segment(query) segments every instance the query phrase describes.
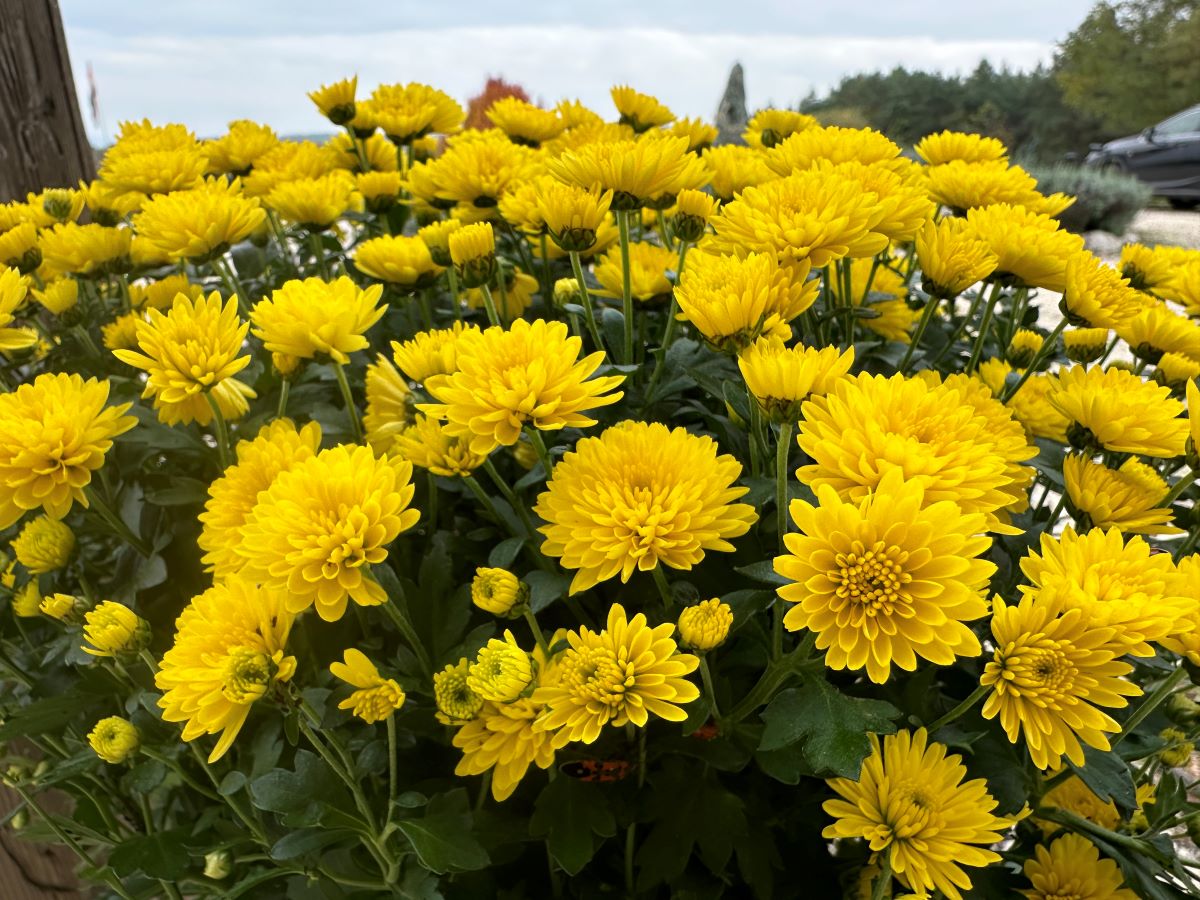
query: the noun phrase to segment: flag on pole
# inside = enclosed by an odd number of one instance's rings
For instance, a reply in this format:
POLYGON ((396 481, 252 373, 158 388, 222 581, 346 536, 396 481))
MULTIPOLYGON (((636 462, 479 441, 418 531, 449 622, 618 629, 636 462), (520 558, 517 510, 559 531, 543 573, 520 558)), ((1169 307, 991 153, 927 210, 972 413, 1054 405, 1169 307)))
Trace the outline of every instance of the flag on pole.
POLYGON ((89 60, 86 65, 89 90, 89 102, 93 123, 96 127, 100 127, 100 113, 98 97, 98 92, 93 69, 91 62, 89 60))

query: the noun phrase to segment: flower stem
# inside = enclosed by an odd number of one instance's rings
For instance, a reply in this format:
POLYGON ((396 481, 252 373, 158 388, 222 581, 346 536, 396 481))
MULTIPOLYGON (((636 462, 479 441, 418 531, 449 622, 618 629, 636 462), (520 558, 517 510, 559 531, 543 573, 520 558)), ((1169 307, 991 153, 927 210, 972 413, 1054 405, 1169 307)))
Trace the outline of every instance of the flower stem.
POLYGON ((422 672, 428 677, 432 676, 433 667, 429 656, 407 616, 398 608, 393 600, 389 600, 383 604, 385 612, 396 626, 410 647, 417 659, 422 672))
POLYGON ((604 350, 605 346, 598 329, 592 299, 585 280, 578 252, 570 251, 569 256, 573 271, 580 290, 580 295, 584 309, 587 328, 598 350, 604 350))
POLYGON ((352 430, 356 443, 361 444, 364 438, 362 427, 352 395, 350 386, 346 377, 343 364, 333 363, 335 375, 346 407, 352 430))
POLYGON ((872 900, 885 900, 892 880, 890 856, 886 852, 881 856, 880 871, 873 885, 872 894, 872 900))
POLYGON ((1002 288, 1000 282, 996 281, 993 285, 986 303, 979 328, 965 372, 970 375, 977 367, 982 354, 983 347, 986 342, 995 310, 1002 288))
MULTIPOLYGON (((775 475, 776 485, 777 528, 780 554, 787 553, 785 540, 789 526, 787 495, 787 470, 793 424, 789 421, 781 424, 777 444, 775 475)), ((781 658, 783 645, 783 621, 784 613, 783 604, 780 598, 776 598, 773 609, 772 659, 777 660, 781 658)))
POLYGON ((386 719, 388 746, 389 784, 389 801, 385 821, 390 824, 393 814, 393 809, 397 795, 398 776, 397 767, 397 731, 394 715, 389 715, 386 719))
POLYGON ((714 684, 708 663, 706 655, 702 654, 698 656, 700 660, 699 667, 701 676, 710 704, 712 715, 718 726, 719 731, 721 728, 721 716, 716 697, 714 684))
POLYGON ((624 336, 622 362, 628 365, 633 363, 633 307, 631 283, 630 252, 630 236, 629 211, 622 211, 617 214, 619 230, 619 240, 622 265, 622 309, 624 321, 624 336))
POLYGON ((215 398, 210 391, 204 394, 212 412, 213 430, 217 443, 219 461, 222 471, 226 470, 230 464, 230 454, 229 437, 226 423, 215 398))
POLYGON ((490 288, 487 284, 481 284, 480 290, 484 300, 487 316, 491 325, 496 326, 501 326, 501 323, 490 288))
POLYGON ((940 299, 936 297, 929 297, 916 330, 911 337, 909 344, 898 368, 899 374, 905 374, 912 359, 914 352, 917 348, 925 332, 941 303, 940 299))
POLYGON ((285 417, 287 404, 290 390, 290 380, 285 378, 281 383, 281 387, 280 396, 277 409, 276 418, 281 419, 285 417))
POLYGON ((477 499, 498 525, 506 527, 513 531, 513 537, 524 538, 505 518, 501 516, 492 500, 476 479, 470 475, 465 475, 461 478, 477 499))
POLYGON ((550 655, 549 648, 542 631, 531 608, 526 603, 522 610, 522 614, 533 635, 538 647, 548 660, 550 655))
POLYGON ((1165 679, 1158 686, 1130 717, 1126 720, 1120 733, 1114 737, 1111 743, 1111 749, 1115 749, 1129 734, 1163 702, 1171 695, 1179 684, 1187 675, 1187 670, 1181 666, 1165 679))
POLYGON ((669 612, 672 608, 674 604, 674 597, 663 570, 663 566, 660 562, 651 570, 653 579, 659 594, 664 604, 664 608, 669 612))
MULTIPOLYGON (((261 846, 270 847, 259 824, 252 819, 242 808, 232 794, 224 797, 225 802, 261 846)), ((215 789, 220 793, 220 782, 202 753, 193 742, 188 742, 187 746, 215 789)))
POLYGON ((1168 507, 1196 480, 1196 472, 1190 471, 1180 478, 1163 499, 1159 502, 1158 506, 1163 507, 1168 507))
POLYGON ((249 317, 249 310, 248 301, 233 269, 229 267, 223 257, 217 257, 212 260, 212 266, 224 283, 231 296, 236 297, 238 302, 239 314, 244 318, 249 317))
POLYGON ((551 478, 553 468, 553 464, 548 449, 537 428, 533 426, 527 426, 526 430, 541 462, 544 470, 545 480, 548 482, 551 478))
POLYGON ((981 701, 991 690, 991 686, 980 684, 969 696, 945 714, 936 720, 931 725, 927 726, 927 732, 931 735, 941 728, 956 720, 981 701))
POLYGON ((459 297, 459 289, 457 275, 453 266, 449 266, 446 271, 452 309, 456 321, 462 321, 462 312, 459 297))
POLYGON ((143 556, 148 557, 152 555, 152 548, 125 523, 115 511, 111 508, 90 485, 84 488, 84 492, 89 504, 88 508, 93 511, 108 525, 110 529, 137 549, 143 556))
POLYGON ((330 273, 320 235, 314 231, 309 231, 309 238, 310 247, 314 255, 319 270, 323 279, 330 280, 330 273))

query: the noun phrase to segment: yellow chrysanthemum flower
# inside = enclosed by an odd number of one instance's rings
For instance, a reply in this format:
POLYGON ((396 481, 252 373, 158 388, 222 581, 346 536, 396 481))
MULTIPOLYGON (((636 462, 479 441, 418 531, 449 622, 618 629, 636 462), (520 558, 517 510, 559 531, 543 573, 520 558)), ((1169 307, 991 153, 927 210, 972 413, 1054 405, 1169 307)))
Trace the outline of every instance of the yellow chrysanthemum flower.
POLYGON ((749 490, 736 484, 742 465, 731 455, 719 455, 715 441, 657 423, 623 421, 596 437, 583 439, 556 466, 545 492, 540 495, 534 510, 548 523, 540 529, 547 538, 541 549, 544 554, 559 558, 563 567, 576 570, 569 592, 577 593, 618 575, 626 583, 635 570, 650 571, 660 564, 687 571, 700 562, 707 551, 733 551, 730 539, 744 535, 758 517, 752 506, 733 502, 749 490))
POLYGON ((739 354, 738 365, 747 386, 771 421, 793 424, 799 420, 801 406, 806 399, 828 393, 839 380, 847 375, 854 361, 854 347, 841 351, 833 346, 818 348, 799 345, 788 347, 778 338, 766 337, 759 339, 739 354))
POLYGON ((1083 328, 1067 328, 1062 335, 1064 353, 1068 359, 1074 362, 1087 363, 1100 359, 1104 354, 1109 342, 1110 329, 1085 327, 1083 328))
POLYGON ((951 900, 963 900, 960 891, 972 885, 963 867, 984 867, 1000 860, 999 855, 987 848, 1001 840, 1013 821, 992 814, 997 805, 982 778, 964 782, 967 771, 958 755, 948 755, 946 746, 929 741, 925 729, 885 736, 869 735, 872 747, 857 781, 837 777, 827 783, 840 798, 823 802, 824 811, 836 820, 821 833, 826 838, 858 838, 864 840, 875 854, 884 854, 896 879, 919 896, 925 896, 930 889, 939 891, 951 900))
POLYGON ((819 122, 813 116, 787 109, 770 108, 757 111, 749 120, 742 136, 748 146, 770 149, 780 144, 793 134, 810 128, 819 126, 819 122))
POLYGON ((242 528, 260 493, 270 487, 278 474, 317 454, 321 436, 320 426, 313 421, 298 430, 290 420, 281 419, 264 426, 252 440, 239 441, 236 448, 236 462, 209 486, 205 510, 199 517, 203 529, 196 542, 204 554, 202 561, 217 581, 239 572, 245 562, 236 550, 242 543, 242 528))
POLYGON ((361 197, 357 192, 353 177, 345 170, 337 170, 324 175, 285 181, 273 187, 265 198, 266 205, 276 212, 283 219, 298 224, 312 231, 320 231, 329 227, 346 212, 361 204, 361 197))
POLYGON ((920 480, 905 481, 899 471, 890 470, 871 494, 857 502, 844 502, 828 484, 816 488, 819 506, 793 499, 789 511, 800 532, 784 536, 788 554, 775 558, 775 571, 793 583, 777 589, 780 597, 793 604, 783 619, 788 630, 808 629, 816 634, 816 648, 826 651, 826 665, 834 669, 865 670, 872 682, 886 683, 893 664, 907 671, 915 671, 917 656, 942 665, 952 664, 956 656, 976 656, 982 651, 978 640, 964 623, 986 615, 988 607, 980 595, 997 567, 978 557, 990 547, 984 515, 964 512, 951 501, 931 501, 920 480))
POLYGON ((457 205, 455 214, 466 221, 471 222, 494 218, 500 198, 541 171, 537 151, 511 142, 498 132, 469 132, 482 137, 460 138, 452 141, 447 151, 424 167, 425 175, 433 181, 435 200, 457 205))
POLYGON ((456 663, 447 665, 444 669, 433 676, 433 686, 438 720, 444 724, 459 724, 473 720, 480 714, 484 704, 483 699, 474 693, 466 684, 471 662, 464 657, 456 663))
POLYGON ((256 198, 243 196, 240 181, 215 178, 204 181, 202 186, 155 197, 145 204, 133 220, 138 234, 173 260, 188 260, 198 264, 224 254, 232 245, 245 239, 264 223, 266 214, 256 198))
POLYGON ((145 321, 145 315, 141 312, 136 311, 120 315, 111 322, 101 326, 102 341, 105 348, 113 351, 122 350, 136 350, 138 346, 137 329, 138 323, 145 321))
POLYGON ((75 536, 70 527, 63 522, 46 516, 41 516, 27 522, 18 536, 12 541, 11 548, 18 562, 34 575, 45 574, 61 568, 67 564, 75 546, 75 536))
POLYGON ((236 120, 229 123, 227 133, 219 138, 204 142, 203 151, 207 159, 207 171, 214 174, 245 175, 268 152, 279 144, 279 138, 270 127, 250 120, 236 120))
POLYGON ((399 435, 412 423, 412 392, 393 364, 381 353, 373 364, 368 365, 365 378, 366 409, 363 416, 363 426, 368 444, 379 454, 392 453, 399 435))
POLYGON ((1174 264, 1169 254, 1163 252, 1165 248, 1158 246, 1151 248, 1139 243, 1123 245, 1117 267, 1122 277, 1127 280, 1137 291, 1154 292, 1171 281, 1174 273, 1174 264))
POLYGON ((362 196, 367 210, 376 214, 386 212, 398 201, 402 188, 400 172, 394 171, 373 171, 356 174, 355 181, 357 191, 362 196))
POLYGON ((672 231, 678 240, 693 243, 699 241, 707 231, 708 222, 717 211, 719 205, 717 199, 710 194, 695 189, 683 189, 677 196, 670 222, 672 231))
POLYGON ((702 156, 712 175, 711 188, 715 196, 723 203, 729 202, 747 188, 773 180, 776 176, 767 166, 762 154, 748 147, 733 145, 723 145, 706 150, 702 156))
POLYGON ((126 606, 112 601, 103 601, 85 614, 83 634, 89 645, 81 647, 84 652, 97 657, 134 656, 149 644, 151 636, 150 625, 126 606))
POLYGON ((371 277, 406 290, 417 290, 431 285, 443 269, 434 260, 426 243, 418 237, 386 235, 364 241, 355 248, 353 258, 355 266, 362 272, 371 277))
POLYGON ((1136 656, 1153 656, 1150 643, 1180 632, 1194 611, 1196 599, 1185 595, 1186 583, 1180 579, 1169 554, 1153 553, 1150 545, 1138 535, 1125 542, 1120 530, 1095 528, 1081 535, 1068 525, 1058 537, 1043 533, 1041 537, 1040 554, 1031 550, 1019 565, 1029 583, 1019 586, 1023 595, 1037 594, 1044 603, 1058 603, 1063 610, 1082 609, 1093 627, 1113 628, 1113 644, 1136 656))
POLYGON ((947 217, 938 222, 929 221, 916 236, 915 242, 924 290, 936 297, 950 299, 990 276, 1000 261, 988 244, 979 238, 965 218, 947 217))
POLYGON ((22 276, 16 268, 2 268, 0 272, 0 351, 8 352, 34 346, 38 340, 37 332, 27 329, 5 327, 13 322, 16 310, 25 304, 31 282, 29 276, 22 276))
POLYGON ((881 133, 869 128, 851 128, 817 125, 794 133, 777 146, 766 152, 765 157, 768 166, 780 176, 807 170, 819 161, 833 163, 856 162, 868 165, 875 163, 893 164, 900 156, 901 148, 881 133))
POLYGON ((1115 470, 1084 456, 1070 453, 1064 461, 1063 474, 1066 489, 1068 509, 1080 530, 1116 528, 1124 533, 1169 535, 1185 533, 1181 529, 1172 525, 1173 513, 1170 508, 1157 505, 1167 496, 1169 486, 1153 468, 1132 457, 1115 470))
POLYGON ((538 215, 543 222, 548 234, 561 249, 568 251, 582 252, 592 248, 596 244, 597 233, 607 221, 613 195, 611 191, 599 192, 549 179, 540 183, 535 202, 538 215))
POLYGON ((244 573, 270 587, 287 588, 286 607, 293 614, 314 606, 321 619, 332 622, 343 616, 349 598, 362 607, 387 602, 386 591, 371 577, 370 566, 382 563, 387 558, 387 545, 418 521, 421 512, 408 508, 415 491, 411 482, 412 465, 408 461, 385 456, 377 458, 369 448, 342 445, 297 462, 275 477, 246 518, 237 552, 245 559, 244 573))
POLYGON ((158 701, 165 722, 185 722, 181 738, 187 742, 206 734, 221 734, 207 761, 218 761, 229 749, 249 714, 254 702, 266 695, 275 685, 289 681, 297 667, 295 658, 284 653, 293 618, 286 610, 286 590, 250 582, 235 577, 223 580, 193 599, 178 619, 174 643, 161 660, 154 684, 165 693, 158 701))
POLYGON ((750 345, 763 334, 791 337, 789 323, 814 303, 819 289, 817 279, 806 279, 807 263, 796 266, 778 266, 771 254, 753 253, 742 256, 722 256, 698 252, 691 254, 673 294, 680 307, 679 318, 693 324, 710 344, 721 350, 740 350, 750 345))
POLYGON ((470 475, 487 460, 486 454, 472 452, 467 436, 452 436, 448 431, 448 426, 437 419, 418 414, 413 422, 395 434, 392 444, 393 451, 417 466, 444 477, 457 477, 470 475))
POLYGON ((483 610, 497 616, 510 617, 520 616, 519 611, 528 600, 528 588, 511 572, 503 568, 487 567, 478 567, 471 585, 471 596, 473 604, 483 610))
POLYGON ((932 166, 938 166, 958 160, 965 162, 977 162, 1003 160, 1007 157, 1007 150, 1002 142, 993 137, 943 130, 942 132, 929 134, 920 140, 914 147, 917 154, 927 163, 932 166))
POLYGON ((379 85, 370 97, 371 113, 379 127, 397 144, 406 144, 431 133, 452 134, 461 128, 465 115, 461 106, 444 92, 422 83, 379 85))
POLYGON ((79 292, 79 283, 73 278, 60 278, 47 284, 43 290, 34 289, 33 294, 38 303, 55 315, 60 316, 77 306, 79 292))
POLYGON ((321 87, 308 93, 308 97, 317 107, 321 114, 337 127, 343 125, 354 119, 356 110, 355 97, 357 85, 357 75, 321 87))
POLYGON ((97 175, 116 193, 136 193, 150 196, 191 187, 200 182, 207 167, 207 159, 200 144, 186 127, 176 123, 156 127, 147 120, 123 122, 115 144, 106 152, 97 175))
MULTIPOLYGON (((649 242, 639 241, 629 243, 630 277, 632 298, 643 302, 670 294, 673 286, 666 274, 668 269, 673 270, 678 264, 678 256, 674 251, 649 242)), ((595 265, 594 274, 601 287, 595 294, 610 297, 622 297, 624 272, 620 247, 612 247, 595 265)))
POLYGON ((542 430, 556 430, 566 427, 586 428, 597 423, 583 413, 618 401, 624 394, 613 390, 624 381, 625 375, 591 377, 605 357, 601 350, 579 360, 582 339, 569 336, 565 323, 520 320, 507 329, 492 327, 456 347, 457 369, 451 374, 426 377, 424 385, 437 402, 420 405, 421 412, 447 421, 446 432, 452 436, 469 438, 471 451, 485 455, 498 446, 515 444, 525 423, 542 430))
POLYGON ((666 133, 673 137, 685 137, 688 141, 689 152, 700 153, 712 146, 720 134, 718 128, 698 118, 690 117, 675 120, 666 133))
POLYGON ((1141 689, 1124 678, 1134 667, 1117 659, 1125 651, 1113 645, 1114 630, 1093 624, 1088 611, 1078 606, 1064 611, 1056 602, 1026 594, 1018 605, 1008 606, 998 594, 994 600, 991 630, 996 648, 981 678, 981 684, 992 689, 980 713, 986 720, 998 717, 1010 741, 1015 744, 1023 731, 1031 760, 1039 769, 1058 768, 1064 756, 1077 766, 1085 765, 1082 743, 1106 751, 1111 748, 1104 732, 1119 732, 1121 725, 1097 707, 1122 708, 1128 705, 1127 697, 1141 695, 1141 689))
POLYGON ((1187 419, 1180 418, 1185 406, 1171 397, 1170 389, 1144 380, 1130 372, 1117 368, 1104 369, 1075 366, 1057 373, 1055 387, 1048 397, 1048 402, 1068 419, 1068 437, 1072 446, 1084 452, 1110 451, 1168 458, 1182 455, 1188 432, 1187 419))
POLYGON ((1045 340, 1041 334, 1025 328, 1018 328, 1013 334, 1005 351, 1005 357, 1010 364, 1017 368, 1027 368, 1042 350, 1045 340))
POLYGON ((925 169, 925 184, 929 197, 938 204, 958 212, 985 207, 1000 203, 1024 207, 1041 213, 1042 194, 1037 190, 1037 180, 1023 169, 1004 160, 986 160, 974 161, 952 160, 925 169))
POLYGON ((1116 332, 1126 343, 1135 357, 1150 363, 1157 363, 1165 352, 1177 353, 1195 360, 1200 360, 1200 325, 1185 317, 1177 314, 1164 303, 1152 302, 1143 306, 1137 314, 1113 326, 1116 332))
POLYGON ((329 668, 334 676, 355 688, 351 695, 338 704, 338 709, 351 710, 353 715, 368 724, 386 720, 405 703, 406 695, 396 680, 383 678, 374 664, 360 651, 354 648, 347 648, 344 652, 344 661, 334 661, 329 668))
POLYGON ((95 754, 109 764, 121 764, 136 755, 141 745, 140 732, 132 723, 120 717, 112 716, 99 720, 87 736, 88 743, 95 754))
MULTIPOLYGON (((819 268, 845 256, 870 257, 887 247, 888 239, 872 230, 882 218, 884 211, 873 192, 865 192, 858 182, 834 171, 807 170, 757 186, 748 187, 735 199, 725 204, 711 222, 716 234, 707 242, 709 251, 745 255, 752 252, 766 253, 783 262, 808 262, 819 268)), ((808 132, 803 132, 788 140, 794 140, 808 132)))
POLYGON ((614 105, 619 113, 621 124, 628 125, 639 133, 671 123, 675 117, 671 111, 655 97, 642 93, 627 85, 619 85, 611 88, 610 93, 614 105))
POLYGON ((127 271, 130 266, 132 231, 125 227, 116 228, 93 224, 80 225, 75 223, 66 223, 42 232, 39 238, 44 266, 55 272, 85 276, 96 276, 127 271))
POLYGON ((875 194, 878 218, 870 231, 893 242, 909 242, 934 215, 936 208, 927 195, 921 180, 920 167, 908 160, 894 160, 889 163, 876 163, 867 165, 857 161, 834 163, 819 161, 813 166, 816 171, 838 174, 858 183, 864 194, 875 194))
POLYGON ((61 593, 56 593, 43 598, 39 605, 40 612, 62 623, 73 617, 80 604, 76 597, 61 593))
POLYGON ((514 142, 535 147, 556 137, 565 129, 566 125, 556 110, 545 110, 519 98, 509 96, 496 101, 487 109, 487 115, 493 125, 501 130, 514 142))
MULTIPOLYGON (((540 286, 537 278, 519 269, 506 267, 502 270, 503 290, 497 285, 493 293, 493 301, 498 314, 503 321, 514 320, 523 314, 532 304, 534 296, 540 286)), ((486 301, 481 290, 476 287, 466 290, 465 298, 467 307, 471 309, 486 309, 486 301)))
POLYGON ((38 228, 33 222, 23 222, 6 231, 0 232, 0 265, 16 268, 23 274, 28 274, 36 270, 42 261, 42 252, 38 244, 38 228))
POLYGON ((657 206, 667 197, 673 198, 681 189, 701 187, 707 179, 707 168, 702 160, 688 152, 688 139, 669 137, 586 144, 545 162, 550 172, 562 181, 596 193, 613 191, 612 209, 624 211, 636 209, 648 203, 657 206))
POLYGON ((268 350, 305 359, 328 359, 340 366, 348 363, 350 354, 369 346, 365 334, 383 315, 387 308, 378 305, 383 289, 379 284, 361 290, 349 277, 342 276, 331 282, 316 277, 288 281, 266 298, 257 303, 251 313, 254 334, 268 350))
POLYGON ((1154 381, 1172 389, 1173 393, 1177 396, 1186 389, 1186 385, 1193 382, 1200 377, 1200 361, 1179 353, 1165 352, 1159 357, 1153 375, 1154 381))
POLYGON ((26 199, 26 211, 32 222, 41 228, 47 228, 57 223, 74 222, 80 217, 84 203, 83 192, 68 188, 48 188, 38 194, 28 193, 26 199))
POLYGON ((1008 440, 999 445, 991 432, 1000 420, 998 416, 986 415, 974 406, 975 398, 960 391, 957 384, 864 373, 840 380, 827 395, 805 402, 798 438, 800 447, 814 462, 797 470, 797 477, 815 490, 829 484, 847 502, 856 503, 868 496, 890 470, 901 470, 905 479, 923 482, 926 502, 953 501, 966 513, 983 512, 988 518, 988 530, 1008 531, 998 514, 1020 502, 1012 487, 1026 477, 1024 472, 1011 467, 1037 453, 1025 446, 1023 458, 1012 458, 1008 440))
POLYGON ((134 427, 137 420, 125 414, 131 404, 108 407, 109 382, 61 373, 45 373, 9 392, 0 393, 0 528, 6 528, 18 520, 25 511, 41 508, 53 519, 63 519, 76 501, 87 508, 88 502, 84 490, 91 482, 92 473, 101 467, 114 439, 134 427))
MULTIPOLYGON (((1187 659, 1194 665, 1200 666, 1200 602, 1195 602, 1186 614, 1180 617, 1171 633, 1163 636, 1158 643, 1165 648, 1187 659)), ((1194 598, 1200 597, 1200 555, 1190 554, 1179 560, 1177 571, 1178 585, 1175 592, 1194 598)))
POLYGON ((470 665, 467 678, 467 685, 473 693, 486 701, 497 703, 508 703, 517 700, 531 688, 538 673, 530 655, 518 645, 512 631, 506 630, 502 639, 490 639, 487 644, 478 651, 475 662, 470 665))
POLYGON ((202 285, 191 283, 186 275, 177 273, 146 283, 135 283, 130 285, 130 303, 135 308, 151 308, 163 310, 170 309, 176 296, 181 293, 194 300, 204 295, 202 285))
POLYGON ((437 265, 445 267, 452 264, 449 248, 449 236, 464 225, 459 219, 451 218, 434 222, 418 229, 416 236, 425 243, 433 260, 437 265))
POLYGON ((455 322, 453 327, 420 332, 411 339, 402 343, 393 341, 391 346, 396 364, 405 375, 414 382, 421 383, 436 375, 448 375, 458 371, 458 355, 468 344, 481 336, 482 332, 477 325, 455 322))
POLYGON ((101 179, 95 179, 89 184, 81 183, 81 190, 86 205, 91 213, 92 220, 100 225, 115 226, 137 211, 146 199, 146 195, 136 192, 124 192, 116 189, 101 179))
MULTIPOLYGON (((339 168, 336 146, 327 145, 319 146, 310 141, 288 142, 279 144, 265 153, 256 161, 252 171, 243 180, 243 189, 248 196, 265 197, 278 185, 292 180, 315 178, 328 174, 339 168)), ((342 172, 345 178, 350 179, 348 172, 342 172)))
POLYGON ((683 609, 678 619, 678 629, 681 642, 686 648, 704 652, 711 651, 724 642, 728 635, 733 622, 733 613, 731 607, 717 598, 713 598, 683 609))
POLYGON ((253 389, 233 377, 250 363, 250 355, 240 355, 250 323, 239 320, 237 297, 232 297, 223 304, 219 292, 214 291, 206 298, 191 299, 178 294, 168 314, 155 309, 147 310, 147 319, 136 322, 138 350, 114 350, 114 355, 125 363, 150 373, 142 397, 152 399, 161 421, 167 424, 198 422, 206 426, 213 418, 211 403, 215 403, 225 420, 239 419, 248 409, 248 399, 257 396, 253 389))
POLYGON ((1024 863, 1023 871, 1032 888, 1020 892, 1029 900, 1061 900, 1066 897, 1075 900, 1137 900, 1137 894, 1123 887, 1123 875, 1115 861, 1101 858, 1098 849, 1082 835, 1067 832, 1047 846, 1035 847, 1035 856, 1024 863))
POLYGON ((993 278, 1006 276, 1026 286, 1044 288, 1062 293, 1067 279, 1067 262, 1083 248, 1083 239, 1078 235, 1060 229, 1059 223, 1049 216, 1005 203, 998 203, 985 207, 972 209, 967 212, 968 222, 979 238, 986 242, 999 260, 993 278))
POLYGON ((652 714, 673 722, 685 721, 687 714, 680 706, 698 698, 699 689, 683 677, 696 670, 700 662, 696 656, 678 652, 672 622, 651 627, 641 612, 630 619, 619 603, 610 608, 604 630, 595 633, 586 627, 565 634, 568 647, 554 662, 554 681, 534 690, 533 701, 546 705, 546 710, 533 727, 540 731, 557 730, 556 747, 574 741, 592 744, 607 724, 618 728, 628 723, 644 728, 652 714))
POLYGON ((39 615, 43 598, 37 578, 34 578, 22 587, 14 590, 11 601, 11 608, 14 615, 21 618, 31 618, 39 615))

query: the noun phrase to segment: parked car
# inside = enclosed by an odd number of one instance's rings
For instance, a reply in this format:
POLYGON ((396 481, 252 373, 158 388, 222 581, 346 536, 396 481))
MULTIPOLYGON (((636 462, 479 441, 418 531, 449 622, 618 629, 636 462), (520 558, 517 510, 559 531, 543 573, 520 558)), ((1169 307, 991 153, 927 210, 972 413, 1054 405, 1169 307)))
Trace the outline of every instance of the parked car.
POLYGON ((1093 145, 1084 164, 1125 172, 1147 183, 1156 195, 1164 197, 1176 208, 1189 209, 1200 205, 1200 105, 1196 105, 1144 130, 1140 134, 1116 139, 1103 144, 1093 145))

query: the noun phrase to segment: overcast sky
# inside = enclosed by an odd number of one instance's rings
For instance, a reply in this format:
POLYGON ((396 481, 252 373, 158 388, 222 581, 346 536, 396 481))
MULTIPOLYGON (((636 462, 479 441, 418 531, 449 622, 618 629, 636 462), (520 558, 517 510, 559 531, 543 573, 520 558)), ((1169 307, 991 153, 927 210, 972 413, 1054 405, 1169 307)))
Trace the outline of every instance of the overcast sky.
POLYGON ((248 118, 268 123, 286 135, 327 129, 305 94, 319 84, 357 73, 362 95, 379 82, 425 81, 466 102, 492 74, 520 83, 532 97, 550 104, 563 97, 577 97, 606 115, 612 112, 607 90, 614 83, 629 83, 662 98, 678 115, 713 116, 733 62, 744 64, 748 106, 793 105, 811 90, 823 91, 845 74, 901 65, 952 72, 968 72, 983 58, 1023 70, 1050 59, 1054 45, 1084 18, 1092 0, 840 0, 820 5, 789 0, 669 0, 607 0, 601 3, 486 0, 419 2, 264 0, 122 0, 118 3, 59 0, 84 118, 93 140, 104 142, 126 118, 184 122, 203 137, 220 133, 229 119, 248 118), (86 64, 94 69, 102 119, 93 124, 87 104, 86 64))

